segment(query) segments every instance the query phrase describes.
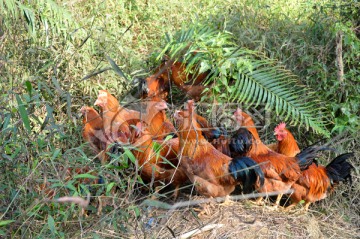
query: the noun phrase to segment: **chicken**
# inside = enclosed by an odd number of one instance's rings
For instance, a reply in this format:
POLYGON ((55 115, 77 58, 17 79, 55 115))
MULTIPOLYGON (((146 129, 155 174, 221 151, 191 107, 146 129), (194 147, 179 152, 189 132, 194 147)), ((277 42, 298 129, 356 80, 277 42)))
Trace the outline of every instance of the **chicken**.
POLYGON ((103 119, 95 109, 91 107, 84 106, 81 108, 81 112, 83 116, 83 122, 84 126, 83 130, 82 135, 85 141, 89 143, 90 147, 98 154, 101 161, 101 162, 105 162, 106 155, 104 151, 106 149, 108 140, 106 137, 103 127, 103 119))
MULTIPOLYGON (((322 149, 321 147, 315 148, 308 148, 300 153, 295 157, 290 157, 274 152, 265 145, 261 141, 253 121, 250 116, 240 109, 238 109, 234 114, 236 120, 240 127, 246 127, 233 137, 230 144, 231 149, 236 150, 236 153, 250 157, 260 165, 265 175, 265 183, 263 188, 257 188, 258 191, 266 193, 267 192, 278 192, 280 193, 276 199, 275 206, 278 206, 283 193, 289 191, 294 183, 298 180, 301 175, 301 170, 305 170, 312 164, 317 152, 322 149), (244 133, 247 129, 251 134, 244 133), (250 146, 248 142, 252 142, 250 146)), ((257 202, 261 202, 263 198, 259 198, 257 202)))
POLYGON ((146 115, 144 119, 146 126, 146 127, 150 134, 154 136, 156 139, 160 140, 162 139, 169 134, 175 134, 176 129, 175 128, 172 124, 167 118, 166 115, 165 110, 168 109, 166 102, 158 97, 152 97, 151 101, 147 102, 147 106, 146 115))
POLYGON ((179 150, 179 139, 175 137, 176 130, 172 123, 166 118, 165 110, 168 109, 166 102, 158 97, 152 97, 152 100, 147 102, 147 106, 146 113, 144 117, 144 121, 145 127, 142 127, 141 124, 137 126, 143 128, 140 130, 146 129, 151 136, 154 141, 155 145, 158 144, 157 147, 160 150, 163 161, 160 166, 166 168, 172 168, 178 164, 177 154, 179 150), (174 138, 168 138, 169 135, 174 136, 174 138))
POLYGON ((229 147, 230 138, 227 134, 226 130, 222 128, 216 127, 212 127, 205 118, 195 113, 194 112, 195 118, 197 122, 201 128, 200 128, 203 135, 217 150, 228 156, 230 156, 231 153, 229 147))
POLYGON ((175 128, 166 117, 165 111, 167 108, 167 103, 158 97, 152 97, 152 100, 147 102, 147 109, 142 122, 137 124, 139 137, 134 141, 133 146, 138 147, 133 152, 138 161, 138 163, 141 168, 141 176, 145 181, 150 182, 156 181, 155 186, 159 186, 160 182, 171 183, 175 186, 174 197, 175 199, 178 195, 178 190, 181 184, 186 181, 187 177, 181 170, 177 168, 179 162, 177 156, 179 149, 179 138, 164 139, 165 136, 171 133, 175 133, 175 128))
POLYGON ((286 124, 282 122, 275 127, 274 131, 274 135, 275 135, 278 142, 267 146, 274 151, 279 153, 290 157, 295 157, 299 152, 300 154, 300 150, 294 137, 290 131, 286 128, 286 124))
POLYGON ((183 111, 176 111, 175 118, 179 129, 180 151, 180 165, 191 181, 194 185, 197 191, 201 194, 208 197, 216 197, 227 196, 234 191, 236 184, 242 183, 245 194, 250 192, 256 183, 260 188, 263 183, 263 173, 255 162, 251 158, 245 157, 231 158, 215 149, 204 137, 201 133, 200 128, 195 116, 194 109, 194 101, 190 100, 187 104, 187 109, 183 111))
MULTIPOLYGON (((348 153, 337 157, 325 167, 323 166, 319 166, 314 163, 309 166, 309 168, 301 172, 301 176, 292 186, 294 193, 290 196, 292 203, 285 210, 289 210, 295 206, 301 201, 305 200, 305 210, 308 210, 311 203, 324 199, 327 195, 327 192, 331 192, 338 183, 344 181, 349 178, 351 182, 351 170, 354 167, 346 161, 350 157, 354 154, 348 153)), ((286 127, 286 123, 281 123, 275 128, 274 133, 278 142, 274 148, 276 152, 292 157, 297 155, 300 151, 300 150, 295 139, 291 133, 286 127)), ((325 149, 332 149, 328 148, 322 148, 325 149)))
POLYGON ((304 200, 305 202, 305 210, 308 210, 310 204, 323 199, 327 196, 328 192, 331 192, 337 184, 348 179, 351 184, 351 170, 355 168, 349 163, 346 160, 352 156, 353 156, 353 152, 340 155, 333 160, 325 167, 323 166, 312 164, 307 170, 303 171, 301 176, 293 186, 294 192, 291 196, 292 204, 287 207, 286 210, 289 210, 295 206, 301 201, 304 200))
POLYGON ((104 130, 107 137, 110 142, 115 142, 119 141, 125 143, 127 143, 133 134, 131 125, 136 125, 140 120, 140 112, 132 110, 127 109, 121 106, 120 105, 117 99, 104 89, 99 91, 98 99, 96 100, 94 105, 101 107, 103 114, 103 120, 104 130))
MULTIPOLYGON (((171 183, 175 186, 175 190, 173 195, 175 200, 177 197, 179 192, 179 187, 185 182, 187 178, 180 168, 173 167, 169 167, 171 166, 164 161, 171 158, 174 161, 170 162, 175 166, 178 164, 176 155, 178 151, 178 143, 174 143, 166 142, 165 145, 162 145, 152 139, 152 135, 145 129, 139 132, 139 137, 135 139, 133 146, 136 148, 133 152, 134 155, 137 160, 140 167, 140 174, 143 180, 152 184, 155 184, 157 192, 162 182, 165 182, 167 184, 171 183)), ((142 125, 138 127, 143 129, 142 125)))
POLYGON ((200 100, 201 95, 205 88, 205 86, 200 84, 206 79, 209 73, 194 74, 186 73, 186 68, 184 64, 180 62, 173 62, 172 60, 168 60, 160 66, 158 68, 157 72, 145 79, 147 87, 147 97, 157 96, 165 100, 167 99, 168 94, 171 87, 171 83, 173 83, 181 90, 187 94, 193 99, 200 100))

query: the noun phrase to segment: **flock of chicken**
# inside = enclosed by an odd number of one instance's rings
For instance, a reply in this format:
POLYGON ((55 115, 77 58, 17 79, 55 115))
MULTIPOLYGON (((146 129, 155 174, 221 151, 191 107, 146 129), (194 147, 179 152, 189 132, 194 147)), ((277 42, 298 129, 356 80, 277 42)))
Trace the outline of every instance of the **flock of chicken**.
MULTIPOLYGON (((152 182, 155 187, 172 184, 175 188, 173 197, 177 198, 181 186, 189 182, 193 184, 199 194, 208 197, 224 197, 229 195, 234 191, 236 186, 240 185, 243 193, 259 192, 267 194, 273 192, 279 193, 274 205, 278 206, 283 194, 290 194, 291 204, 285 209, 289 210, 304 199, 306 211, 311 203, 325 198, 327 194, 341 181, 351 180, 351 171, 353 167, 347 160, 353 153, 343 154, 335 158, 326 167, 316 164, 317 152, 329 149, 321 146, 311 146, 301 151, 298 146, 294 137, 286 127, 285 123, 281 123, 273 130, 278 143, 266 145, 261 141, 253 120, 250 116, 239 108, 234 112, 233 117, 238 125, 238 129, 230 135, 224 134, 219 128, 211 126, 206 119, 196 113, 194 100, 198 100, 205 87, 200 84, 206 75, 193 76, 185 73, 185 66, 178 62, 168 61, 158 68, 157 72, 143 81, 146 91, 143 102, 146 106, 146 112, 131 110, 121 106, 116 98, 105 90, 101 90, 95 103, 100 108, 100 114, 93 108, 84 106, 81 110, 84 117, 83 121, 84 125, 83 136, 85 141, 89 143, 103 163, 109 160, 110 152, 115 148, 129 147, 136 159, 142 179, 146 182, 152 182), (187 101, 183 110, 177 110, 174 115, 176 128, 166 116, 167 105, 166 101, 171 84, 175 84, 193 100, 187 101)), ((255 202, 262 205, 264 199, 260 197, 255 202)))

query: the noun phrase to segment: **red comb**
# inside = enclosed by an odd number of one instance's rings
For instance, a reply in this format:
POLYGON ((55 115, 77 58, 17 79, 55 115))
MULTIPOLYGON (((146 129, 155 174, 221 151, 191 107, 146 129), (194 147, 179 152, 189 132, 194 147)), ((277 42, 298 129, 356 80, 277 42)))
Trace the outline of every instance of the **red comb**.
POLYGON ((275 127, 274 131, 277 132, 278 131, 286 128, 286 123, 282 122, 280 123, 275 127))
POLYGON ((240 108, 236 108, 238 109, 234 112, 234 115, 241 115, 242 111, 240 108))
POLYGON ((191 115, 194 111, 194 101, 192 100, 188 100, 187 105, 187 109, 191 115))

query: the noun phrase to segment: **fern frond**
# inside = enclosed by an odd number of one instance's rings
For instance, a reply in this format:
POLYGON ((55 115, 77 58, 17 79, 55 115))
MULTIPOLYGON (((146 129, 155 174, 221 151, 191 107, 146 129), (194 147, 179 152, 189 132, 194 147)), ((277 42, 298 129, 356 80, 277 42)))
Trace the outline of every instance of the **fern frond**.
POLYGON ((325 136, 329 136, 329 132, 325 129, 327 113, 321 105, 317 95, 307 87, 301 84, 297 76, 273 60, 260 55, 259 53, 236 45, 231 34, 227 32, 223 32, 207 27, 196 25, 187 30, 183 29, 173 35, 168 34, 166 45, 158 56, 158 59, 162 58, 165 54, 175 61, 180 61, 186 64, 188 72, 192 69, 198 69, 199 73, 210 71, 209 76, 204 84, 210 86, 214 96, 218 102, 231 102, 242 103, 249 107, 256 107, 263 103, 267 109, 273 109, 278 116, 294 125, 302 124, 325 136), (226 93, 219 94, 219 90, 227 89, 226 93))

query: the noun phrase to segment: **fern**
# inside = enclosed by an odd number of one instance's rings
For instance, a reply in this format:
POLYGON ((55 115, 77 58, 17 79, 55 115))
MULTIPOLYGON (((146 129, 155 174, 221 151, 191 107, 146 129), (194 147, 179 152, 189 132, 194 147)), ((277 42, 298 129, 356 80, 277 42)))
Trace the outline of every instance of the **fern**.
POLYGON ((267 109, 274 109, 277 115, 294 125, 305 125, 306 128, 311 128, 322 135, 329 136, 329 132, 325 129, 327 113, 314 92, 307 87, 301 84, 297 77, 274 60, 266 58, 259 53, 236 45, 230 33, 223 31, 221 32, 210 28, 197 25, 187 30, 183 29, 173 35, 166 34, 166 44, 157 57, 160 59, 166 54, 172 59, 186 63, 188 71, 195 69, 200 73, 210 71, 205 84, 212 85, 209 88, 218 102, 229 102, 243 103, 247 106, 256 107, 263 103, 267 109))

